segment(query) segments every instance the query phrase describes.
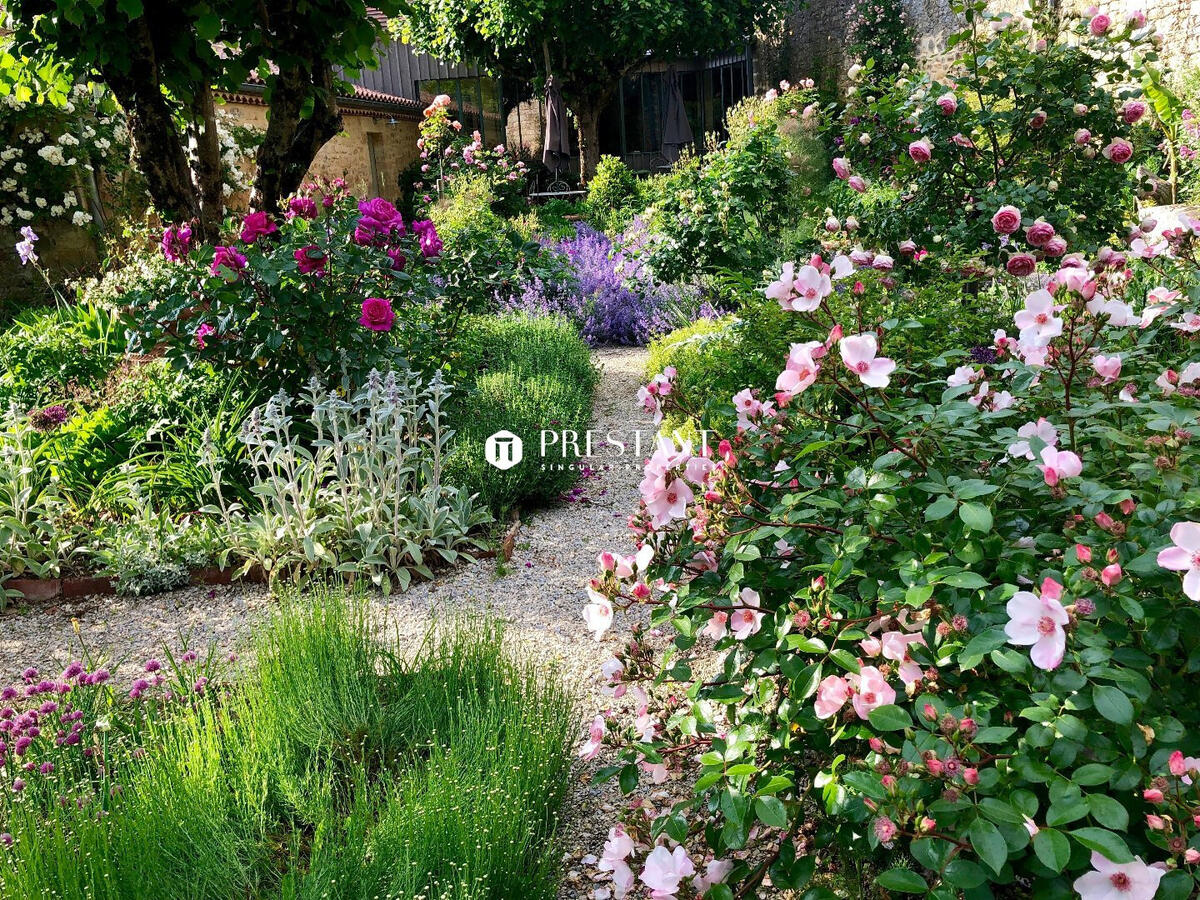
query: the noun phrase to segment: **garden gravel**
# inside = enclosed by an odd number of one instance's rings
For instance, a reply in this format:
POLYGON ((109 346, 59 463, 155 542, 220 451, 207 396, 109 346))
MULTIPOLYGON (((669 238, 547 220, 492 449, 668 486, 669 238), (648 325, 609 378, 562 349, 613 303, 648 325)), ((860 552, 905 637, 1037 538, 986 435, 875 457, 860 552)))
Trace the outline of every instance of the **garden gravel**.
MULTIPOLYGON (((603 642, 595 642, 582 625, 583 585, 596 570, 596 557, 602 550, 633 551, 625 524, 637 501, 642 465, 652 448, 655 425, 635 400, 647 360, 645 349, 601 348, 592 355, 602 374, 596 401, 594 431, 600 435, 578 486, 558 504, 526 514, 516 538, 513 557, 507 564, 485 559, 454 569, 401 595, 376 600, 381 619, 400 640, 400 650, 415 651, 431 620, 468 611, 487 611, 503 619, 516 646, 557 669, 579 697, 581 714, 589 720, 598 710, 615 704, 600 692, 599 666, 627 634, 631 619, 624 614, 603 642), (624 452, 602 440, 610 431, 618 440, 630 439, 624 452), (634 429, 641 432, 641 448, 632 446, 634 429)), ((267 589, 252 584, 223 587, 195 587, 147 598, 92 597, 70 602, 13 609, 0 613, 0 684, 13 682, 27 665, 38 665, 50 672, 79 657, 81 642, 92 656, 131 663, 118 669, 118 676, 130 681, 144 659, 187 645, 201 651, 214 644, 223 655, 234 651, 271 602, 267 589)), ((561 835, 565 876, 561 898, 592 897, 599 884, 592 858, 600 855, 606 834, 619 812, 620 794, 614 783, 592 787, 591 776, 605 761, 603 755, 590 763, 576 762, 561 835)), ((670 784, 646 792, 651 802, 665 801, 670 784)), ((526 448, 525 465, 536 464, 536 448, 526 448)))

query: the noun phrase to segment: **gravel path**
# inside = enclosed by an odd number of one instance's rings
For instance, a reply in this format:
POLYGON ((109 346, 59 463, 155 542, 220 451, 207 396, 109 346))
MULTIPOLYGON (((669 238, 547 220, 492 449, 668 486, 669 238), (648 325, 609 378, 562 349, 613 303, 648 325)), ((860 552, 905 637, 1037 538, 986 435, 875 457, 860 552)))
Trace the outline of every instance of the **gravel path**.
MULTIPOLYGON (((508 622, 511 637, 535 657, 553 665, 579 693, 583 713, 589 717, 612 700, 599 694, 599 667, 629 625, 627 617, 598 645, 584 629, 581 616, 584 582, 595 571, 597 553, 605 549, 628 552, 631 548, 625 522, 635 507, 642 462, 649 454, 655 428, 634 397, 647 360, 643 349, 616 348, 595 350, 593 358, 603 372, 596 403, 594 431, 600 436, 586 462, 589 468, 568 500, 525 516, 512 560, 502 568, 493 560, 479 560, 396 597, 378 599, 377 604, 403 645, 418 643, 433 616, 472 610, 490 611, 508 622), (609 434, 628 443, 624 452, 603 440, 609 434), (640 452, 634 445, 634 431, 641 432, 640 452)), ((192 588, 144 599, 104 597, 0 613, 0 685, 14 681, 26 666, 60 667, 79 656, 80 640, 94 656, 138 662, 160 653, 162 647, 218 645, 222 653, 238 649, 239 641, 271 600, 261 586, 192 588)), ((591 866, 580 865, 580 858, 599 853, 620 799, 614 784, 594 788, 587 783, 602 760, 576 766, 563 835, 566 876, 561 898, 592 897, 591 866)), ((525 465, 536 464, 536 448, 526 448, 525 465)))

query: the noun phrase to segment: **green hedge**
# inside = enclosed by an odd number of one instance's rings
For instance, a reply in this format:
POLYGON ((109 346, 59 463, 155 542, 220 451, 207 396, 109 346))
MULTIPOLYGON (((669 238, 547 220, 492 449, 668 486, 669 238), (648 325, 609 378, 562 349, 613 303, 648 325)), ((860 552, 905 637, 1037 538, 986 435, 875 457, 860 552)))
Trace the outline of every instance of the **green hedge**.
POLYGON ((540 437, 542 429, 584 431, 590 424, 597 376, 587 347, 571 324, 559 318, 473 317, 463 325, 452 364, 460 385, 470 385, 459 393, 452 418, 460 436, 446 471, 449 480, 477 493, 499 514, 518 504, 543 502, 554 498, 576 481, 576 472, 566 466, 577 461, 550 450, 544 459, 540 454, 540 437), (486 463, 483 446, 488 436, 505 429, 522 437, 526 458, 518 466, 503 472, 486 463))

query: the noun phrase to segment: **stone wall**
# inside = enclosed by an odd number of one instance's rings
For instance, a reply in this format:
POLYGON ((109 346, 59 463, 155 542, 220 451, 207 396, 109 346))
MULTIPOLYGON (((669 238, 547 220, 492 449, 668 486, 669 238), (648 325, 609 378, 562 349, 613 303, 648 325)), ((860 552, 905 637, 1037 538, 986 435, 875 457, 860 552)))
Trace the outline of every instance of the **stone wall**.
MULTIPOLYGON (((783 79, 812 78, 827 88, 844 82, 845 72, 851 63, 845 52, 847 15, 853 0, 810 0, 774 33, 759 36, 755 60, 756 89, 763 90, 783 79)), ((1164 38, 1163 58, 1177 71, 1200 64, 1200 0, 1095 0, 1095 5, 1118 21, 1133 10, 1142 9, 1164 38)), ((896 0, 902 4, 913 28, 918 58, 924 68, 939 76, 946 72, 946 37, 962 26, 959 19, 951 12, 949 0, 896 0)), ((1061 15, 1078 15, 1093 4, 1093 0, 1053 0, 1061 15)), ((992 5, 995 10, 1019 13, 1027 8, 1024 0, 995 0, 992 5)))
MULTIPOLYGON (((76 227, 63 220, 52 220, 34 225, 39 240, 35 246, 40 265, 56 281, 94 274, 99 262, 98 249, 90 231, 76 227)), ((38 302, 50 301, 52 295, 41 274, 31 265, 22 265, 14 246, 22 238, 14 229, 0 226, 0 307, 4 313, 38 302)))
MULTIPOLYGON (((418 122, 407 119, 397 119, 381 114, 365 114, 355 110, 343 109, 344 131, 328 142, 318 153, 309 171, 312 177, 345 178, 351 192, 360 197, 379 195, 395 202, 399 196, 399 174, 418 158, 418 122), (371 158, 373 146, 377 186, 372 183, 371 158)), ((266 128, 266 107, 229 101, 223 108, 235 124, 262 130, 266 128)))

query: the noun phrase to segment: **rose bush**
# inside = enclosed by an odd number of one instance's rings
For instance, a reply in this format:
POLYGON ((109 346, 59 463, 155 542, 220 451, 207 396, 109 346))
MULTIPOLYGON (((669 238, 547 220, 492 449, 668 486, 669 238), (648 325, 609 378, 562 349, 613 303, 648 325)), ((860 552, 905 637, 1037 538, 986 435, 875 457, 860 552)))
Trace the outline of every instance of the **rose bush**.
POLYGON ((955 56, 952 79, 939 80, 923 75, 853 85, 850 99, 836 125, 834 172, 846 185, 836 206, 840 215, 858 214, 868 240, 891 246, 910 239, 932 250, 943 246, 990 256, 1003 265, 1015 252, 1055 258, 1070 250, 1092 250, 1106 241, 1131 201, 1134 166, 1143 150, 1130 141, 1133 127, 1146 112, 1141 89, 1145 62, 1155 60, 1158 37, 1140 14, 1132 14, 1097 33, 1086 16, 1066 29, 1046 11, 1024 19, 989 11, 983 3, 956 4, 968 26, 946 42, 955 56), (1050 229, 1047 241, 1033 242, 1023 230, 1001 231, 992 227, 992 213, 1006 205, 1020 210, 1022 230, 1039 224, 1050 229), (878 189, 897 193, 896 201, 881 207, 861 203, 860 196, 878 189))
MULTIPOLYGON (((1200 495, 1195 434, 1200 377, 1194 342, 1200 220, 1142 251, 1136 278, 1125 255, 1108 250, 1089 263, 1074 255, 996 331, 991 353, 972 356, 954 345, 909 359, 889 349, 913 323, 854 315, 849 258, 792 265, 767 290, 806 330, 779 361, 774 394, 747 390, 719 403, 738 431, 694 445, 663 440, 646 467, 640 511, 631 519, 636 555, 602 554, 583 616, 599 640, 624 607, 649 606, 649 626, 674 634, 664 647, 640 626, 602 669, 614 696, 633 696, 639 717, 631 729, 604 712, 591 725, 586 757, 614 747, 620 758, 602 771, 627 790, 687 769, 694 796, 658 810, 640 798, 613 828, 598 866, 612 875, 616 897, 645 886, 656 896, 748 897, 768 879, 777 888, 804 888, 821 871, 812 896, 829 896, 829 872, 853 872, 859 894, 910 893, 939 898, 992 896, 1182 898, 1195 895, 1200 871, 1199 703, 1192 683, 1200 661, 1200 495)), ((640 396, 656 417, 690 403, 667 369, 640 396)))
POLYGON ((184 365, 202 359, 223 367, 247 368, 270 386, 296 386, 311 377, 357 380, 393 355, 405 355, 421 364, 438 359, 457 321, 457 310, 443 301, 437 267, 443 244, 429 221, 406 222, 391 203, 380 198, 357 202, 337 182, 323 186, 307 185, 302 193, 288 200, 285 220, 276 223, 264 211, 247 214, 225 244, 211 248, 199 245, 189 225, 170 226, 162 236, 162 255, 176 264, 164 286, 128 292, 123 299, 130 305, 135 351, 146 352, 163 345, 168 356, 184 365))

